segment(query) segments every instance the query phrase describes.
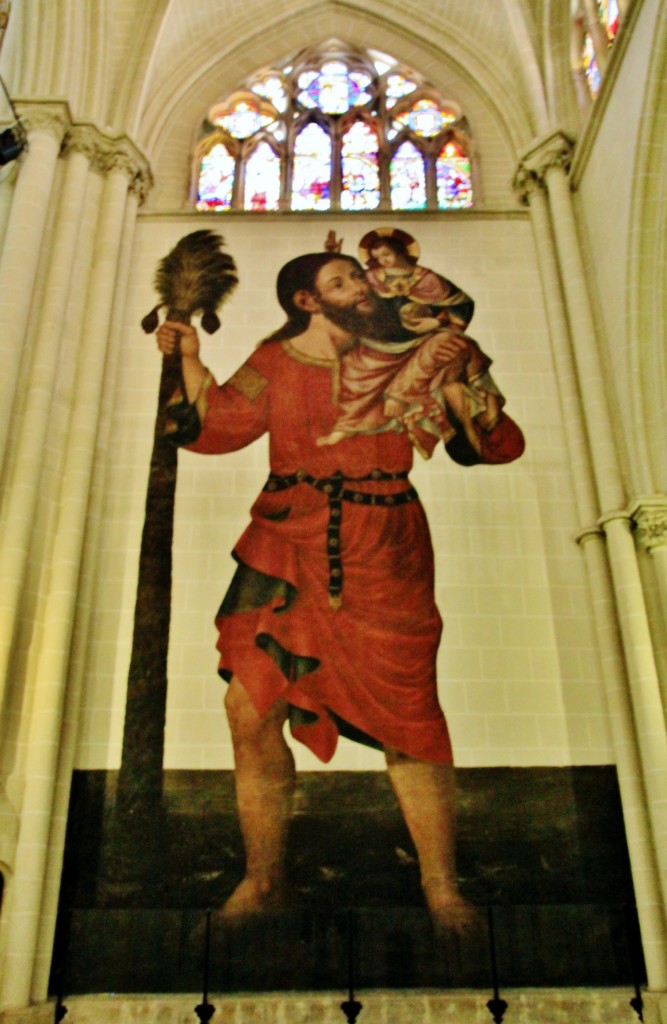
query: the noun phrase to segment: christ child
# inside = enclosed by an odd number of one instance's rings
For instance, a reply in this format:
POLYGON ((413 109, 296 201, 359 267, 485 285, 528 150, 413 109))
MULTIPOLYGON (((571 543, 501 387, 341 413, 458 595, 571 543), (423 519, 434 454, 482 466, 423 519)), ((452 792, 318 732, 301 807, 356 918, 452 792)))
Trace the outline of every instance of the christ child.
POLYGON ((472 299, 446 278, 418 264, 419 248, 414 238, 400 229, 379 228, 363 236, 358 249, 367 268, 366 278, 375 300, 376 314, 373 319, 373 337, 360 338, 357 346, 342 358, 339 401, 341 411, 332 431, 318 440, 318 445, 330 445, 359 433, 374 433, 389 430, 407 430, 415 447, 427 458, 432 450, 428 435, 448 441, 461 429, 475 449, 479 451, 479 429, 491 430, 504 403, 488 372, 491 361, 465 332, 475 307, 472 299))

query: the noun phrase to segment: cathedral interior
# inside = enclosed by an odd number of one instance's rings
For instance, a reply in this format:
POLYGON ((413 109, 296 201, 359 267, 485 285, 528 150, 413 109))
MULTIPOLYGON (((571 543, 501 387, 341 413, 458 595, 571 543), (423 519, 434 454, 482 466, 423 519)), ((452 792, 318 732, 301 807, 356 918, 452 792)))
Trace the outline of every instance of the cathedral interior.
POLYGON ((231 1022, 337 1021, 342 998, 362 1001, 361 1021, 492 1019, 531 1021, 667 1021, 667 287, 667 2, 660 0, 273 0, 11 0, 0 0, 0 344, 3 354, 0 522, 0 1016, 9 1024, 69 1015, 73 1022, 192 1018, 199 991, 231 1022), (472 333, 493 361, 494 377, 526 439, 526 453, 509 465, 462 466, 438 449, 428 460, 416 453, 412 477, 430 521, 443 638, 438 657, 438 689, 452 737, 460 798, 458 873, 463 892, 480 908, 484 934, 435 942, 421 899, 415 856, 386 780, 381 753, 343 737, 327 765, 295 743, 300 782, 288 856, 290 912, 220 939, 205 925, 242 870, 243 851, 233 794, 233 753, 217 668, 213 618, 235 570, 230 554, 266 477, 266 438, 220 459, 179 452, 167 584, 169 689, 151 699, 132 736, 128 668, 137 645, 136 614, 142 533, 151 522, 146 498, 160 376, 160 354, 140 323, 155 301, 155 267, 182 237, 202 229, 220 233, 238 271, 238 284, 220 311, 221 329, 203 340, 204 359, 217 381, 225 381, 283 320, 274 281, 287 259, 325 249, 330 233, 351 257, 367 233, 390 227, 416 240, 420 263, 454 281, 476 301, 472 333), (138 803, 119 827, 128 785, 138 803))

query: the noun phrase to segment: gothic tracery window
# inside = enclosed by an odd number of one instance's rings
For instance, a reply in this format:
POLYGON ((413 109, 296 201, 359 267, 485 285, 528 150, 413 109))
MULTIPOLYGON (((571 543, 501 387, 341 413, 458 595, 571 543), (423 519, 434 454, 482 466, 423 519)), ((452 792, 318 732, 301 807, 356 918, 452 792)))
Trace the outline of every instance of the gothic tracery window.
POLYGON ((417 73, 378 51, 362 51, 334 41, 301 53, 293 63, 262 70, 210 111, 195 153, 193 176, 196 208, 203 211, 244 210, 254 212, 284 210, 302 211, 441 210, 466 208, 474 205, 468 127, 457 105, 444 99, 417 73))

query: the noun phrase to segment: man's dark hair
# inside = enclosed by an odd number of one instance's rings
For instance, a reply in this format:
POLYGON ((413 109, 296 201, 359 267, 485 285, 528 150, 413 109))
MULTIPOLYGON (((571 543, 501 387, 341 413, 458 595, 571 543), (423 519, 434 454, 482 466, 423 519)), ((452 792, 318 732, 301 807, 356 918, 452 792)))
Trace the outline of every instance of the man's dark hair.
POLYGON ((363 269, 355 258, 337 253, 320 252, 301 255, 290 261, 280 269, 277 280, 277 298, 288 318, 284 325, 268 337, 263 342, 283 340, 297 336, 306 330, 310 321, 310 313, 300 309, 293 303, 294 295, 301 290, 316 294, 316 278, 321 269, 333 260, 343 260, 354 265, 363 273, 363 269))

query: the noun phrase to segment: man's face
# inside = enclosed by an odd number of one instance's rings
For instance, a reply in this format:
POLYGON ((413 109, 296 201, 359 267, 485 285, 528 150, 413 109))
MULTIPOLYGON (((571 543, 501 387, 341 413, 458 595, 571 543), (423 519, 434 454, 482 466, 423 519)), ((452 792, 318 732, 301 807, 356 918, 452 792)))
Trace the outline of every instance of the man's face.
POLYGON ((362 269, 353 263, 346 260, 334 260, 325 265, 318 273, 315 282, 315 296, 324 315, 338 326, 354 334, 362 332, 374 310, 371 300, 369 287, 362 269))

